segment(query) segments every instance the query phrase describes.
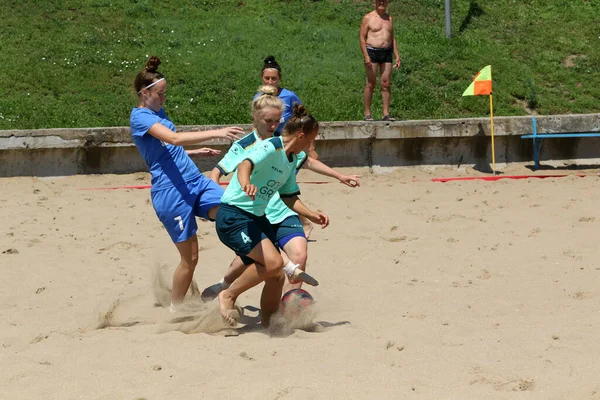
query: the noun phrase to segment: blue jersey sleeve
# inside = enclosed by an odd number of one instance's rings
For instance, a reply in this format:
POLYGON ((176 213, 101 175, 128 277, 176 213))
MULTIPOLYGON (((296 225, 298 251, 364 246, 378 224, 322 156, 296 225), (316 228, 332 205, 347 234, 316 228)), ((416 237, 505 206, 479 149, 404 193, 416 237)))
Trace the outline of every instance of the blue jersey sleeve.
POLYGON ((130 123, 132 136, 137 136, 141 137, 147 133, 148 131, 154 124, 159 123, 159 118, 156 114, 145 112, 140 112, 133 114, 130 123))
POLYGON ((297 103, 300 105, 304 104, 302 102, 296 94, 297 93, 292 92, 291 100, 292 108, 294 104, 297 103))
POLYGON ((148 132, 151 127, 157 123, 159 123, 170 129, 174 132, 176 132, 176 128, 172 122, 167 116, 165 111, 162 108, 156 113, 148 109, 140 108, 136 108, 132 114, 130 120, 130 125, 132 136, 137 137, 143 137, 148 132))

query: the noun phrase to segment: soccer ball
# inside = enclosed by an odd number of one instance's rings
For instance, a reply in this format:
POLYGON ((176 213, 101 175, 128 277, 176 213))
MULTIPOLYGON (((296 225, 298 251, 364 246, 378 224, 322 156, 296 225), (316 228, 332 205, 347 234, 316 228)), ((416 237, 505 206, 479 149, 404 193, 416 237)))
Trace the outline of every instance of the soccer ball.
POLYGON ((313 304, 314 300, 310 293, 303 289, 292 289, 284 294, 281 300, 281 304, 283 309, 285 313, 292 313, 299 312, 305 309, 313 304))

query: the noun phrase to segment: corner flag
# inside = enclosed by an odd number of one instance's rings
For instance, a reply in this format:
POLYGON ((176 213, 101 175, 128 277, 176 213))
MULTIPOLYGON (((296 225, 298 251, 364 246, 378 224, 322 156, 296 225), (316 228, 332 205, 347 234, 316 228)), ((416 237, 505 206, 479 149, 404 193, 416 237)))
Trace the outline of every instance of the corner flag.
POLYGON ((492 81, 491 64, 481 69, 475 77, 470 85, 465 91, 462 96, 485 95, 492 95, 492 81))

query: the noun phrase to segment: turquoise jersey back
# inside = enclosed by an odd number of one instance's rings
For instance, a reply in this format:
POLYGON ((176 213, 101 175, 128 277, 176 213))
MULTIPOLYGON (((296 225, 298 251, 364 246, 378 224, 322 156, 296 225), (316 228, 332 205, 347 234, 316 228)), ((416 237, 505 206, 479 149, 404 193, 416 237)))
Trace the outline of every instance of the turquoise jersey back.
MULTIPOLYGON (((286 155, 281 137, 274 137, 265 140, 252 147, 242 161, 248 160, 254 165, 250 177, 250 182, 258 188, 254 201, 245 193, 240 186, 236 170, 221 200, 222 202, 236 207, 258 216, 265 215, 269 203, 277 193, 281 196, 293 196, 300 193, 296 180, 296 167, 299 158, 293 154, 291 162, 286 155)), ((288 207, 279 199, 282 205, 288 207)))
MULTIPOLYGON (((236 170, 238 164, 244 160, 253 148, 262 141, 256 131, 254 131, 243 138, 234 142, 228 152, 218 164, 217 167, 224 175, 228 175, 232 172, 236 170)), ((292 210, 282 201, 278 191, 269 202, 265 211, 265 213, 271 224, 278 224, 288 217, 298 215, 292 210)), ((297 156, 296 170, 300 169, 308 157, 305 152, 300 152, 297 156)))

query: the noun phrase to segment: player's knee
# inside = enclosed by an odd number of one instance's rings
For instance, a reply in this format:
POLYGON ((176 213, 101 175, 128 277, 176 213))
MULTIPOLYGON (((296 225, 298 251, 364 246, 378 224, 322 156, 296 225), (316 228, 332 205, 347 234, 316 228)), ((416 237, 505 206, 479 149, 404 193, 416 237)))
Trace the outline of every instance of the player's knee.
POLYGON ((276 253, 273 255, 265 258, 265 265, 269 276, 273 276, 276 274, 280 274, 283 269, 284 263, 283 259, 279 253, 276 253))
POLYGON ((189 255, 191 256, 182 257, 181 261, 184 268, 188 268, 189 269, 194 270, 198 263, 199 257, 197 252, 196 252, 189 255))
POLYGON ((269 281, 275 284, 283 286, 283 285, 285 282, 285 275, 283 271, 284 270, 279 270, 279 271, 272 276, 273 277, 268 278, 265 282, 269 281))
POLYGON ((367 80, 366 84, 366 88, 370 90, 374 90, 376 83, 375 79, 371 80, 367 80))
POLYGON ((295 254, 294 255, 292 261, 300 266, 300 268, 304 270, 306 265, 307 259, 307 252, 305 251, 303 252, 299 252, 295 254))
POLYGON ((390 80, 384 79, 382 79, 380 83, 381 85, 381 89, 389 91, 391 84, 390 80))

